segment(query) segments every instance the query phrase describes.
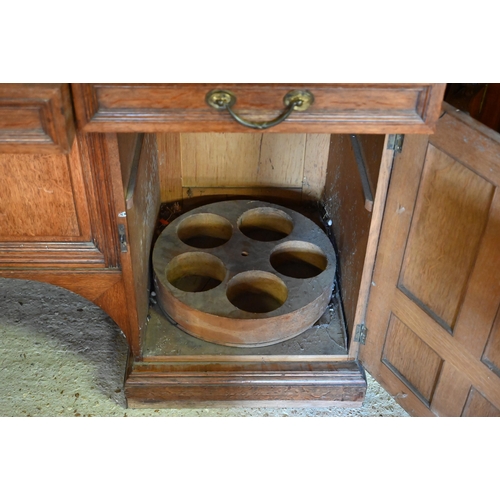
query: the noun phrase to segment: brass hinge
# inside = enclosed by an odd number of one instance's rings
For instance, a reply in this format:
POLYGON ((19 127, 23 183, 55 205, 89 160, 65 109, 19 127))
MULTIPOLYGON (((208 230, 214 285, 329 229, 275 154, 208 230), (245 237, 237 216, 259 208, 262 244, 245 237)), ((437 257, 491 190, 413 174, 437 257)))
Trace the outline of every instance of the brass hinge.
POLYGON ((402 134, 391 134, 390 136, 389 134, 388 145, 388 149, 393 150, 397 153, 401 153, 403 145, 404 139, 404 135, 402 134))
POLYGON ((366 326, 363 324, 357 324, 355 330, 354 341, 359 343, 365 345, 366 342, 367 330, 366 326))
POLYGON ((125 225, 123 224, 118 224, 118 233, 119 237, 120 249, 122 253, 126 253, 128 250, 127 244, 126 233, 125 225))

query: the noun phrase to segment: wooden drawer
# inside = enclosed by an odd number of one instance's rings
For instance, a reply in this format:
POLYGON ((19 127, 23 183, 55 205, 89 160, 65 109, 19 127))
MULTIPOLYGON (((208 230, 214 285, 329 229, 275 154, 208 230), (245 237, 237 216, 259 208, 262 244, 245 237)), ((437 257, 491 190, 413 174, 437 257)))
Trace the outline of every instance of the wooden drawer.
POLYGON ((314 96, 314 102, 307 111, 295 112, 282 123, 265 131, 280 133, 431 133, 440 113, 445 84, 72 84, 78 127, 88 132, 262 132, 237 124, 226 110, 218 111, 208 106, 205 100, 206 94, 213 89, 225 89, 236 95, 237 100, 233 108, 236 113, 248 120, 260 122, 270 120, 278 116, 284 110, 283 97, 291 90, 309 90, 314 96))
POLYGON ((66 153, 70 151, 74 136, 74 125, 70 89, 68 84, 0 84, 0 153, 66 153))

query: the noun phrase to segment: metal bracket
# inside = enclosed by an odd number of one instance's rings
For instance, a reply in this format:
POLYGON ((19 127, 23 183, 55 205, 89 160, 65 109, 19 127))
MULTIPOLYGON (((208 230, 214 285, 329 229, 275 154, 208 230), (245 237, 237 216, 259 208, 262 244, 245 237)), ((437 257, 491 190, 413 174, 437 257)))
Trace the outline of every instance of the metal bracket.
POLYGON ((371 187, 368 173, 362 149, 358 139, 358 135, 350 135, 351 143, 361 179, 362 187, 365 199, 365 209, 370 212, 372 212, 374 199, 373 192, 371 187))
POLYGON ((125 225, 123 224, 118 224, 118 233, 119 237, 120 249, 122 253, 126 253, 128 250, 125 225))
POLYGON ((396 151, 394 152, 399 154, 402 150, 404 139, 404 135, 402 134, 391 134, 390 136, 389 134, 388 145, 388 149, 396 151))
POLYGON ((354 341, 359 343, 365 345, 366 342, 367 330, 366 326, 363 324, 357 324, 355 330, 354 341))

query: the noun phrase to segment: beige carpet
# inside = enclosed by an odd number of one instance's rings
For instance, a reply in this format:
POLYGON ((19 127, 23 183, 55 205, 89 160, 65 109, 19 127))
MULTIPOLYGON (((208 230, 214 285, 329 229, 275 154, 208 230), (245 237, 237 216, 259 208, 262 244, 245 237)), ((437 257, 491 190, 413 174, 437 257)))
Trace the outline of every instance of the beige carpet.
POLYGON ((98 307, 71 292, 46 284, 27 281, 0 279, 0 416, 88 416, 239 417, 310 417, 359 416, 368 417, 409 416, 369 375, 367 396, 362 407, 355 409, 328 408, 294 409, 245 408, 160 410, 127 409, 122 387, 127 350, 125 338, 113 321, 98 307))

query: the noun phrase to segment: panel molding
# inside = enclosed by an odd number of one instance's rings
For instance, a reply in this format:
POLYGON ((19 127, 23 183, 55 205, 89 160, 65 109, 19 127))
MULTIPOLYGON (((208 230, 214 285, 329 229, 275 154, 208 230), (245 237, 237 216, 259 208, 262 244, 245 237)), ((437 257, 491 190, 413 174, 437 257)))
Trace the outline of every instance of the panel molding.
POLYGON ((481 359, 485 365, 489 368, 500 378, 500 305, 499 305, 496 316, 483 353, 481 359))
POLYGON ((494 188, 492 184, 480 177, 475 173, 429 143, 427 150, 420 184, 397 287, 418 303, 430 316, 452 334, 465 296, 466 288, 481 246, 481 242, 488 219, 494 188), (449 224, 452 217, 455 223, 449 224))
POLYGON ((201 360, 197 362, 185 363, 134 363, 126 381, 125 390, 129 407, 135 408, 146 407, 202 407, 222 405, 255 406, 336 406, 359 407, 366 393, 366 381, 358 365, 354 362, 281 362, 277 361, 259 362, 242 361, 236 362, 225 361, 211 362, 201 360))
POLYGON ((108 136, 101 134, 86 134, 78 133, 78 141, 80 145, 82 166, 84 173, 84 179, 87 196, 92 234, 92 240, 95 245, 104 255, 106 267, 111 268, 119 268, 121 263, 117 224, 117 218, 120 211, 117 207, 113 186, 113 182, 118 182, 121 186, 120 190, 121 200, 124 204, 124 190, 121 178, 121 172, 117 151, 116 154, 117 158, 112 159, 109 151, 110 143, 117 144, 116 134, 108 136), (112 173, 110 169, 117 163, 117 171, 112 173))
MULTIPOLYGON (((463 124, 466 117, 445 105, 446 112, 437 125, 436 134, 430 137, 407 136, 401 153, 396 156, 387 201, 366 319, 368 334, 365 345, 361 347, 360 358, 370 373, 413 415, 459 416, 467 413, 466 406, 472 387, 485 399, 476 409, 479 415, 492 405, 500 409, 500 378, 484 362, 485 346, 491 333, 500 302, 500 285, 498 281, 500 220, 500 194, 495 189, 495 177, 500 171, 500 135, 487 132, 472 120, 458 135, 450 135, 448 127, 453 120, 463 124), (430 268, 424 268, 420 261, 413 271, 416 281, 426 270, 434 280, 433 266, 441 266, 440 260, 448 260, 447 265, 457 266, 456 272, 466 274, 462 281, 456 283, 453 273, 441 272, 437 279, 450 280, 449 288, 455 286, 453 304, 458 308, 452 336, 410 293, 405 293, 405 281, 401 279, 404 256, 415 242, 410 241, 410 227, 415 231, 415 222, 419 217, 424 219, 429 229, 414 252, 426 251, 427 246, 438 245, 431 257, 430 268), (397 316, 414 334, 444 361, 428 406, 422 400, 415 385, 404 383, 401 377, 382 361, 390 314, 397 316), (430 196, 426 187, 424 166, 429 159, 428 151, 441 151, 450 158, 442 165, 457 164, 469 174, 457 177, 453 170, 443 173, 445 181, 430 187, 435 189, 434 197, 430 196), (466 259, 455 258, 446 245, 440 245, 439 238, 449 239, 450 234, 457 253, 465 251, 466 259), (474 242, 468 242, 468 232, 462 240, 453 231, 463 232, 464 223, 466 228, 474 225, 474 242), (429 204, 430 215, 419 213, 417 208, 423 203, 429 204), (489 163, 482 163, 481 154, 489 154, 489 163), (485 136, 489 142, 487 153, 483 150, 485 136), (457 200, 461 207, 461 212, 454 209, 457 200), (474 153, 476 147, 480 150, 476 158, 474 153)), ((446 287, 441 293, 446 302, 449 295, 446 287)), ((425 299, 427 287, 422 285, 425 299)))
POLYGON ((5 242, 0 242, 0 267, 38 267, 42 266, 55 267, 85 267, 89 266, 94 267, 104 267, 105 263, 104 254, 91 242, 68 242, 27 242, 23 243, 5 242))
POLYGON ((443 364, 442 358, 434 351, 412 330, 395 314, 390 314, 381 360, 404 384, 411 388, 414 393, 426 406, 430 407, 443 364))
POLYGON ((284 122, 267 130, 266 133, 426 133, 432 132, 439 115, 446 84, 292 84, 216 84, 165 84, 72 84, 77 119, 79 128, 88 132, 232 132, 259 133, 259 131, 241 126, 228 115, 210 108, 205 101, 205 95, 216 87, 233 91, 237 96, 236 110, 246 119, 261 121, 275 118, 283 108, 283 97, 289 90, 307 88, 315 95, 315 102, 306 112, 294 113, 284 122))
POLYGON ((462 415, 462 416, 467 417, 500 417, 500 410, 493 405, 478 391, 473 387, 471 387, 462 415))
POLYGON ((414 303, 410 300, 401 291, 395 290, 392 311, 396 315, 431 348, 445 361, 449 362, 467 376, 475 387, 488 397, 493 404, 500 406, 500 384, 491 384, 492 371, 478 359, 466 350, 439 325, 429 317, 414 303))
POLYGON ((75 134, 72 105, 69 84, 0 84, 0 152, 9 154, 24 153, 38 154, 43 153, 68 153, 71 148, 75 134))

